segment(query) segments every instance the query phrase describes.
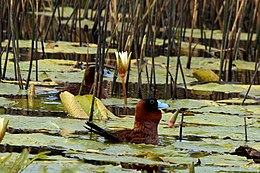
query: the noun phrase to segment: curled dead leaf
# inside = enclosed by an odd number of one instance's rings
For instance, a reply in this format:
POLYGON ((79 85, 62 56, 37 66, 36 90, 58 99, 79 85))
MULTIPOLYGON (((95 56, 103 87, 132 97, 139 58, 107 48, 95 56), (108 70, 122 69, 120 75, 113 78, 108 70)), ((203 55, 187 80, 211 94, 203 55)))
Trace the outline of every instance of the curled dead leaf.
POLYGON ((0 118, 0 144, 3 139, 4 138, 7 127, 9 121, 5 121, 5 119, 4 118, 0 118))
POLYGON ((60 94, 60 98, 66 110, 69 114, 71 117, 78 118, 82 118, 87 119, 88 117, 87 113, 85 112, 84 111, 80 104, 76 99, 74 95, 66 91, 60 94))
POLYGON ((203 82, 215 82, 219 81, 219 76, 215 74, 212 70, 208 69, 193 69, 192 72, 193 75, 198 81, 203 82))

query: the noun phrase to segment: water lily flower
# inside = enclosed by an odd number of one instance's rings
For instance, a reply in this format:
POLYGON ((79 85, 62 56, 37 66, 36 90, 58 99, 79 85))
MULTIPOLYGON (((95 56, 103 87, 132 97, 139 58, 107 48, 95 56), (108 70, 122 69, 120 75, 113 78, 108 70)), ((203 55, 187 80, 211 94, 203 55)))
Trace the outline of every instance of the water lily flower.
POLYGON ((115 52, 116 57, 117 61, 117 65, 118 71, 121 77, 125 77, 125 75, 128 69, 131 55, 131 52, 128 56, 128 52, 115 52))
POLYGON ((122 85, 124 97, 124 104, 126 107, 127 103, 127 99, 126 90, 124 79, 124 78, 128 69, 130 61, 131 53, 129 53, 129 56, 127 52, 115 52, 116 57, 117 61, 117 64, 118 72, 121 77, 122 81, 122 85))
POLYGON ((0 118, 0 144, 2 140, 3 139, 7 128, 8 122, 7 120, 6 122, 4 118, 0 118))
POLYGON ((168 122, 168 127, 171 128, 173 127, 176 121, 178 115, 180 111, 180 109, 177 109, 175 113, 174 111, 174 113, 168 122))

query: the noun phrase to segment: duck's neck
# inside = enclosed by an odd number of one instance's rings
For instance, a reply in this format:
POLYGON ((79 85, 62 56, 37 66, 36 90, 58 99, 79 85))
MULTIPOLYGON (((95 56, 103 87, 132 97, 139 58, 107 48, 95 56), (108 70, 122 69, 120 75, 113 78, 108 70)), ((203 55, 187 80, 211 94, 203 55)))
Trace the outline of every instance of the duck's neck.
POLYGON ((158 123, 152 121, 140 122, 135 121, 134 127, 134 131, 136 132, 140 132, 145 134, 145 143, 149 144, 153 144, 157 145, 159 141, 158 137, 158 133, 157 126, 158 128, 158 123))

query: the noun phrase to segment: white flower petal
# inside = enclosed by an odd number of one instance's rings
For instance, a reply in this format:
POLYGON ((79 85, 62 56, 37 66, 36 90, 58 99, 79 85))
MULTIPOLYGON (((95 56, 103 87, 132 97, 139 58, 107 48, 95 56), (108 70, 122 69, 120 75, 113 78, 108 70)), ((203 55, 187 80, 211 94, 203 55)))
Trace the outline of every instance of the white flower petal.
POLYGON ((121 52, 121 59, 122 61, 124 66, 127 66, 128 60, 128 53, 126 52, 121 52))
POLYGON ((118 68, 120 68, 122 72, 120 73, 122 74, 126 72, 128 68, 129 58, 131 57, 128 57, 128 53, 127 51, 125 52, 121 51, 123 52, 115 52, 115 53, 117 60, 117 64, 118 68))

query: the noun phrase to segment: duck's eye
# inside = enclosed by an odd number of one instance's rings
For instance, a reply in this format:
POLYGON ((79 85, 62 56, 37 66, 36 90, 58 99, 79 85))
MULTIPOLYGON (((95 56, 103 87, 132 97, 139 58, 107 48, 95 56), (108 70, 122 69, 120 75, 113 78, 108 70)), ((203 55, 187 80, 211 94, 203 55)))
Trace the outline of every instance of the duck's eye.
POLYGON ((154 100, 150 100, 150 104, 154 104, 156 102, 154 100))

